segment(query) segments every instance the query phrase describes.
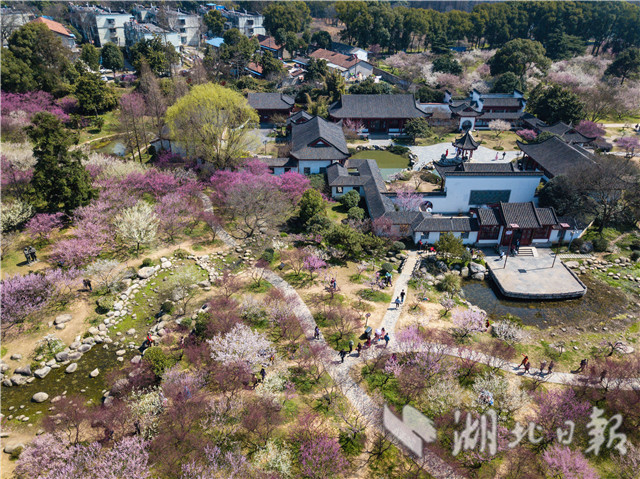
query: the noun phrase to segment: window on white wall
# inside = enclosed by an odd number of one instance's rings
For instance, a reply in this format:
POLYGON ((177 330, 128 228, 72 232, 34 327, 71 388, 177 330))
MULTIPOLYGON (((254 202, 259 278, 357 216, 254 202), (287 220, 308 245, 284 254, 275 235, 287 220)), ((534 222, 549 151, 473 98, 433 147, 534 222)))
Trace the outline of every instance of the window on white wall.
POLYGON ((470 234, 469 232, 462 232, 461 234, 461 238, 464 239, 468 239, 470 234))
POLYGON ((343 187, 339 186, 340 187, 336 187, 336 192, 339 193, 343 193, 343 187))

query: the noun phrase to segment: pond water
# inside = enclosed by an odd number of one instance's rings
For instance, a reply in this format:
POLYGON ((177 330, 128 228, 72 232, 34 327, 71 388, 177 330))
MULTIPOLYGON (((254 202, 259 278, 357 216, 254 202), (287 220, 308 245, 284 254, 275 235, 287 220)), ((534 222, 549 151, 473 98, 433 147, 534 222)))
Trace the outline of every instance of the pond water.
POLYGON ((387 180, 390 176, 399 172, 403 170, 405 168, 380 168, 380 171, 382 176, 384 180, 387 180))
POLYGON ((102 153, 110 154, 120 156, 125 156, 127 151, 127 147, 121 140, 116 140, 111 142, 106 145, 96 149, 95 151, 102 153))
POLYGON ((558 301, 529 301, 509 299, 503 296, 491 281, 464 281, 462 289, 466 300, 486 311, 490 318, 494 319, 507 314, 511 314, 520 318, 524 324, 544 328, 557 325, 576 325, 585 326, 602 321, 608 320, 626 311, 628 300, 623 293, 602 283, 595 281, 587 276, 582 276, 581 280, 587 285, 588 290, 584 297, 577 299, 558 301))

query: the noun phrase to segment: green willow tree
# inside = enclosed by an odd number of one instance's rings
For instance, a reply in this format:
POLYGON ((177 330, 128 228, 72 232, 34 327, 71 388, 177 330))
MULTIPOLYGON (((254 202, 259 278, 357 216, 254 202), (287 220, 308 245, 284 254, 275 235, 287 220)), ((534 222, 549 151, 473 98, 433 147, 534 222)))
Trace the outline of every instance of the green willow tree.
POLYGON ((36 206, 41 210, 53 212, 62 211, 69 213, 78 207, 86 205, 96 196, 96 191, 92 188, 90 175, 81 163, 85 156, 80 150, 70 151, 70 147, 77 143, 77 136, 66 129, 57 117, 47 112, 39 112, 32 118, 32 125, 27 128, 27 133, 34 145, 33 151, 36 163, 31 184, 33 188, 36 206))

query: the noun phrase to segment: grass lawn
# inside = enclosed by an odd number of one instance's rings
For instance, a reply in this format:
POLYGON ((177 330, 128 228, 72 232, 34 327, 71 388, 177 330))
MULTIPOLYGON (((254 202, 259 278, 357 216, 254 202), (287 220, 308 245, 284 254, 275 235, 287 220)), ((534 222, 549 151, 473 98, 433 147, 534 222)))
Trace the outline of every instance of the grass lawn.
POLYGON ((387 151, 379 150, 371 150, 367 151, 360 151, 351 157, 355 159, 372 159, 376 161, 379 168, 407 168, 409 165, 409 159, 402 156, 391 153, 387 151))

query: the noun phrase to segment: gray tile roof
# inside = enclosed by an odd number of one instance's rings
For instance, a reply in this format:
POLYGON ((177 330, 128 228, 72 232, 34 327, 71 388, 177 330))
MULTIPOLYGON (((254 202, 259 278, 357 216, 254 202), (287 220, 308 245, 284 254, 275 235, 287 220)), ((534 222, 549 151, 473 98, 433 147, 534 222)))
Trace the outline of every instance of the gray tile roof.
POLYGON ((519 228, 540 228, 541 224, 536 213, 536 209, 533 202, 519 203, 505 203, 501 202, 499 206, 505 225, 517 224, 519 228))
POLYGON ((546 131, 562 137, 566 142, 571 143, 588 143, 596 139, 596 137, 588 137, 576 131, 573 127, 562 122, 557 123, 549 126, 545 125, 538 125, 538 129, 541 131, 546 131))
POLYGON ((347 118, 370 119, 376 118, 387 119, 399 119, 425 117, 425 113, 417 107, 415 99, 412 94, 362 94, 360 95, 342 95, 341 99, 330 106, 329 111, 330 116, 334 118, 347 118))
POLYGON ((553 208, 536 208, 535 210, 539 221, 542 226, 550 226, 560 224, 553 208))
POLYGON ((286 121, 286 125, 290 125, 292 123, 296 123, 305 122, 313 118, 313 115, 312 115, 307 112, 303 110, 301 110, 291 115, 286 121))
POLYGON ((464 102, 461 103, 453 102, 450 107, 452 114, 468 117, 470 116, 473 117, 477 117, 482 115, 482 112, 476 109, 475 102, 472 103, 464 102))
POLYGON ((484 112, 480 117, 484 120, 492 120, 497 119, 512 120, 516 120, 522 118, 523 114, 522 112, 484 112))
POLYGON ((277 167, 297 167, 298 163, 293 159, 288 157, 286 158, 259 158, 259 160, 267 164, 270 168, 277 167))
POLYGON ((479 144, 473 137, 470 131, 467 131, 462 137, 457 139, 453 142, 453 146, 460 148, 464 150, 474 150, 478 148, 479 144))
POLYGON ((522 171, 516 168, 513 163, 473 163, 465 162, 454 165, 446 165, 439 162, 433 164, 436 170, 441 177, 454 176, 542 176, 543 172, 533 171, 522 171))
POLYGON ((482 96, 480 97, 483 104, 483 109, 490 107, 521 107, 524 101, 522 98, 510 97, 493 97, 488 95, 486 96, 482 96))
POLYGON ((249 105, 256 110, 287 110, 292 108, 295 102, 294 99, 281 93, 248 93, 248 99, 249 105))
POLYGON ((303 124, 292 124, 292 146, 291 155, 299 160, 334 160, 338 161, 348 158, 349 154, 341 123, 334 123, 328 122, 316 116, 303 124))
POLYGON ((461 217, 443 217, 430 215, 423 213, 423 217, 419 224, 413 227, 415 231, 424 232, 469 232, 478 230, 478 221, 474 218, 465 216, 461 217))
POLYGON ((593 154, 579 146, 567 143, 557 136, 555 136, 539 143, 524 143, 517 140, 517 145, 524 153, 535 161, 547 173, 550 178, 556 176, 569 173, 577 168, 583 167, 594 162, 595 158, 593 154))
POLYGON ((480 225, 485 226, 498 226, 503 224, 498 210, 494 208, 479 208, 477 211, 480 225))

